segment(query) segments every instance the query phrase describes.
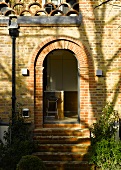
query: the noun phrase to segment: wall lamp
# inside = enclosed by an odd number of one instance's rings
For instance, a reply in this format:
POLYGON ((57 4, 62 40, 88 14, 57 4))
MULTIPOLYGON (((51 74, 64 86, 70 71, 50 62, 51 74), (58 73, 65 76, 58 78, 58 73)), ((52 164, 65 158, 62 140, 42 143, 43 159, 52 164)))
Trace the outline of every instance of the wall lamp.
POLYGON ((96 76, 100 76, 99 77, 103 75, 102 70, 98 69, 97 71, 96 69, 96 76))

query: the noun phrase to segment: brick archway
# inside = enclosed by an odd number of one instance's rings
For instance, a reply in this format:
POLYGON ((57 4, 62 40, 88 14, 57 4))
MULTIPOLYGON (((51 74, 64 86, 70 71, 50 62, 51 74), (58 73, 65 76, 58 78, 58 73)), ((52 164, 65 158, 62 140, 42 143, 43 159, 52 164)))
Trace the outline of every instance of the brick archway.
POLYGON ((77 59, 79 64, 80 80, 80 86, 79 84, 80 90, 80 116, 83 120, 87 121, 87 109, 84 108, 85 104, 88 104, 89 98, 89 92, 85 94, 85 90, 87 90, 89 86, 89 82, 84 80, 88 80, 88 76, 89 68, 91 61, 90 62, 91 59, 87 50, 80 41, 77 40, 69 37, 64 37, 66 36, 62 37, 52 37, 48 39, 45 39, 37 48, 31 60, 29 70, 30 70, 29 85, 29 89, 34 89, 33 97, 35 101, 34 103, 35 105, 34 110, 35 108, 34 113, 35 127, 42 127, 43 125, 43 62, 48 53, 49 53, 53 50, 58 49, 64 49, 72 51, 77 59), (83 87, 83 91, 82 89, 83 87))

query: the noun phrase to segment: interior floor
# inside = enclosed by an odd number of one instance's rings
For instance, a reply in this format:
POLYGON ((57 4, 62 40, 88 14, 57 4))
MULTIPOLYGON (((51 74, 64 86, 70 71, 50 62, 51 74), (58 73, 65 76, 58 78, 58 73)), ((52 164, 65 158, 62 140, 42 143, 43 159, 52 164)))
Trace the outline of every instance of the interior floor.
POLYGON ((63 119, 56 119, 55 116, 46 116, 45 115, 44 120, 45 125, 46 123, 49 124, 47 123, 52 124, 57 124, 55 123, 60 124, 66 123, 64 124, 69 123, 79 123, 77 114, 76 114, 72 116, 65 115, 63 119))

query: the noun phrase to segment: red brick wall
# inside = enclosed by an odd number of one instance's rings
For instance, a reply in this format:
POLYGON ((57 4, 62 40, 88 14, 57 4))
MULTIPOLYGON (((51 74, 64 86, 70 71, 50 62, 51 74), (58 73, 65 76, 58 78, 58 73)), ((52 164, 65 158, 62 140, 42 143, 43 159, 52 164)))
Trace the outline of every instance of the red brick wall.
MULTIPOLYGON (((121 19, 119 7, 114 7, 112 10, 109 5, 102 6, 98 8, 94 9, 95 6, 99 4, 99 1, 94 1, 87 0, 83 1, 80 1, 80 12, 82 15, 82 22, 80 26, 47 26, 35 25, 31 26, 25 25, 20 25, 20 32, 19 36, 16 41, 16 92, 17 102, 21 103, 23 108, 30 108, 30 116, 29 120, 35 123, 36 127, 41 127, 43 122, 43 110, 42 106, 43 102, 43 82, 42 78, 43 70, 43 62, 46 55, 50 52, 55 49, 68 49, 72 51, 75 55, 79 63, 80 67, 80 113, 81 121, 87 124, 91 123, 101 114, 103 106, 106 104, 106 101, 110 101, 114 103, 115 108, 120 114, 121 110, 121 62, 121 32, 120 23, 121 19), (29 76, 25 77, 21 75, 21 68, 28 68, 29 72, 29 76), (96 70, 101 69, 103 72, 103 77, 96 77, 96 70)), ((0 25, 0 56, 1 61, 0 66, 0 117, 3 119, 7 119, 11 113, 11 39, 8 33, 7 25, 0 25)), ((116 2, 120 5, 120 1, 116 2)))

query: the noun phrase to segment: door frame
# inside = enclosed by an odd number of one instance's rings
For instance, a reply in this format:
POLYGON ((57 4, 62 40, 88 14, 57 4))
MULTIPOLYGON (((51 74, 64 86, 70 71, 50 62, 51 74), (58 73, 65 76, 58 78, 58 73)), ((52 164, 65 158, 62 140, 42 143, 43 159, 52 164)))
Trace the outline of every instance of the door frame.
MULTIPOLYGON (((34 100, 34 113, 33 111, 32 115, 34 118, 34 124, 35 128, 39 128, 44 126, 43 123, 43 62, 46 55, 51 51, 57 49, 67 49, 72 51, 77 59, 80 67, 79 86, 79 95, 78 95, 80 103, 79 104, 80 109, 79 113, 81 120, 80 118, 80 123, 87 126, 92 123, 93 118, 94 120, 94 115, 92 111, 92 107, 84 107, 90 104, 91 104, 90 93, 89 84, 91 80, 89 78, 89 70, 94 70, 94 67, 92 58, 86 47, 83 45, 81 41, 71 37, 67 36, 51 36, 51 37, 43 39, 35 50, 30 60, 28 69, 30 74, 27 81, 28 81, 28 89, 32 90, 33 88, 33 92, 31 92, 31 96, 34 100)), ((92 76, 93 72, 91 75, 92 76)))
MULTIPOLYGON (((56 50, 58 51, 59 50, 68 51, 73 57, 74 59, 75 57, 76 63, 76 67, 77 73, 76 71, 77 76, 76 74, 77 88, 77 123, 80 123, 80 98, 79 96, 80 92, 79 83, 80 85, 79 68, 78 70, 79 66, 79 63, 77 59, 77 58, 73 52, 73 51, 66 49, 57 49, 55 50, 53 50, 48 53, 45 57, 43 61, 43 123, 45 123, 45 117, 44 119, 45 115, 44 117, 46 111, 45 106, 46 108, 45 103, 45 98, 44 91, 46 91, 45 84, 45 81, 47 84, 47 79, 48 78, 44 76, 47 76, 47 61, 49 56, 50 58, 51 53, 53 53, 55 51, 56 54, 56 50)), ((75 122, 70 122, 70 123, 74 123, 75 122)), ((61 118, 60 121, 62 122, 61 118)), ((63 88, 62 91, 64 91, 63 88)), ((46 87, 47 85, 46 83, 46 87)), ((67 122, 69 123, 69 121, 67 122)))

